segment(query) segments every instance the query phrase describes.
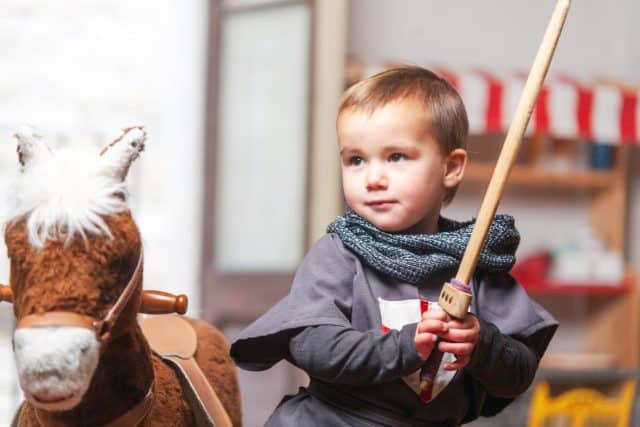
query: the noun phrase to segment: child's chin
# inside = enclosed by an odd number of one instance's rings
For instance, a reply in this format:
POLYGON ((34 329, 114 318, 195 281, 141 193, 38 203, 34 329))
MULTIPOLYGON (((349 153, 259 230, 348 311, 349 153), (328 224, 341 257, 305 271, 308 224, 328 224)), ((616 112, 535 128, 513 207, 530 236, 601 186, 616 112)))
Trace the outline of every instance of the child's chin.
POLYGON ((383 212, 375 212, 370 209, 362 209, 360 210, 356 210, 357 213, 372 224, 376 226, 379 230, 390 233, 399 232, 408 228, 411 224, 407 223, 407 221, 402 218, 402 215, 398 215, 397 211, 387 210, 383 212))
POLYGON ((379 220, 377 221, 371 221, 375 226, 382 231, 390 233, 399 232, 404 230, 408 227, 406 225, 397 221, 387 221, 379 220))

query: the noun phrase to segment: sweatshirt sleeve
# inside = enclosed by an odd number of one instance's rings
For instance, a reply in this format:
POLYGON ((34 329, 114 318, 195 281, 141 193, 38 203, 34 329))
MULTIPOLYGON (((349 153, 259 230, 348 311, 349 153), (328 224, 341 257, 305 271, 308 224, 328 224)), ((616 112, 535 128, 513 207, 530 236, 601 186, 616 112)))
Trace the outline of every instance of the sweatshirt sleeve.
POLYGON ((528 296, 523 287, 510 274, 500 273, 478 274, 478 279, 472 282, 474 296, 473 301, 474 312, 480 320, 480 337, 469 364, 464 368, 480 384, 487 394, 477 415, 493 416, 504 408, 517 396, 525 391, 533 380, 540 361, 559 324, 552 315, 528 296))
POLYGON ((361 385, 388 382, 417 371, 423 363, 415 349, 413 343, 416 327, 416 323, 407 325, 400 330, 393 330, 386 333, 374 330, 363 332, 346 327, 327 325, 307 327, 290 340, 289 348, 291 362, 305 371, 312 377, 331 383, 353 385, 361 385))
POLYGON ((489 322, 479 319, 480 325, 480 336, 470 361, 466 368, 473 377, 478 380, 490 395, 497 397, 514 397, 526 391, 533 380, 538 367, 539 357, 534 347, 530 346, 523 342, 501 333, 496 326, 489 322))
POLYGON ((326 234, 310 250, 297 270, 289 294, 242 331, 232 342, 230 353, 236 364, 243 369, 252 370, 262 370, 267 369, 289 355, 289 339, 307 327, 330 325, 349 328, 352 305, 353 279, 355 272, 355 256, 346 249, 334 234, 326 234))

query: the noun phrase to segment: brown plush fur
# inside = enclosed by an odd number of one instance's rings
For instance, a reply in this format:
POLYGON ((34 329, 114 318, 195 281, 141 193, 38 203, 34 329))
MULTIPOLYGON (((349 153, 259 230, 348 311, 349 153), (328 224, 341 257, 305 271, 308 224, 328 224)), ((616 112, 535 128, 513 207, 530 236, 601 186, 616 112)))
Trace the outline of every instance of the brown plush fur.
MULTIPOLYGON (((103 318, 128 282, 135 267, 141 246, 139 232, 128 211, 105 219, 114 237, 89 236, 87 241, 75 239, 67 245, 59 241, 48 240, 43 250, 37 251, 29 245, 24 220, 8 225, 5 237, 11 262, 11 283, 14 296, 14 312, 17 319, 29 314, 58 310, 66 310, 99 318, 103 318)), ((155 379, 153 408, 141 426, 191 426, 195 424, 191 410, 183 397, 179 382, 174 372, 151 352, 136 321, 136 317, 140 303, 139 291, 132 298, 113 329, 111 340, 101 358, 88 390, 80 404, 72 410, 63 412, 43 412, 25 402, 18 416, 18 427, 51 426, 100 426, 114 419, 143 398, 151 384, 155 379)), ((234 365, 228 355, 228 343, 219 331, 202 321, 189 319, 198 336, 198 348, 195 357, 227 410, 234 426, 241 426, 239 391, 234 365)))

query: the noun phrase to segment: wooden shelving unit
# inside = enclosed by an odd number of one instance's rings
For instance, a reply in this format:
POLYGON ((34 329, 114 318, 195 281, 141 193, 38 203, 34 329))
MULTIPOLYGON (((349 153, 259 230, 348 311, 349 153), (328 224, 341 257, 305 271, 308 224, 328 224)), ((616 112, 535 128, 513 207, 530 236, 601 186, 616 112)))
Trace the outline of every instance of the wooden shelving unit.
MULTIPOLYGON (((561 172, 547 171, 539 167, 533 166, 524 166, 516 165, 512 170, 509 176, 509 185, 521 185, 541 187, 550 187, 572 189, 595 190, 603 190, 615 185, 620 181, 620 171, 596 171, 584 170, 572 172, 561 172)), ((483 183, 489 180, 494 169, 494 165, 487 163, 470 163, 465 173, 465 181, 470 182, 483 183)))
MULTIPOLYGON (((632 371, 637 369, 639 360, 639 327, 640 295, 638 291, 637 277, 632 267, 628 267, 624 279, 617 283, 559 283, 548 279, 520 280, 529 293, 543 304, 550 303, 556 309, 578 301, 583 305, 585 314, 582 319, 571 319, 582 324, 582 343, 579 348, 563 351, 549 351, 540 363, 546 376, 551 378, 576 377, 574 373, 580 373, 586 380, 589 375, 607 375, 611 373, 632 371)), ((515 164, 509 176, 508 187, 528 187, 536 190, 536 194, 543 194, 547 191, 564 191, 570 198, 573 191, 577 197, 587 196, 589 221, 596 234, 608 248, 626 254, 627 186, 627 147, 618 146, 613 168, 608 170, 594 170, 584 169, 568 171, 550 171, 534 164, 515 164)), ((494 165, 482 162, 470 162, 463 182, 484 185, 490 179, 494 165)), ((562 313, 553 312, 561 321, 560 329, 555 339, 562 338, 562 313)))

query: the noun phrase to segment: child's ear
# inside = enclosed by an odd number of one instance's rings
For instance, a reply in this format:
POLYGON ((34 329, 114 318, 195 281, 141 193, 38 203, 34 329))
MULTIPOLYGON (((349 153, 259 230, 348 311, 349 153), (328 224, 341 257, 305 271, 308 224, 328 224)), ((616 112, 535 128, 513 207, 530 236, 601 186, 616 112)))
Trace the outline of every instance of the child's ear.
POLYGON ((467 151, 459 148, 452 151, 447 157, 445 161, 445 172, 443 182, 445 188, 455 188, 462 180, 467 162, 467 151))

